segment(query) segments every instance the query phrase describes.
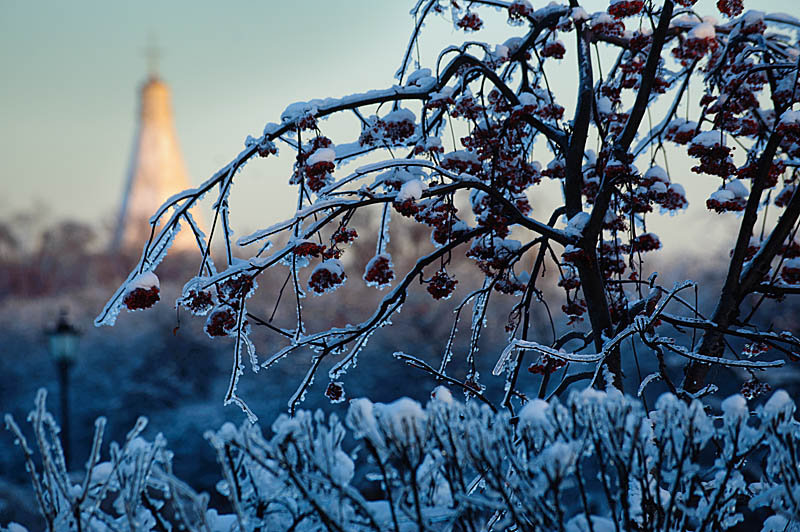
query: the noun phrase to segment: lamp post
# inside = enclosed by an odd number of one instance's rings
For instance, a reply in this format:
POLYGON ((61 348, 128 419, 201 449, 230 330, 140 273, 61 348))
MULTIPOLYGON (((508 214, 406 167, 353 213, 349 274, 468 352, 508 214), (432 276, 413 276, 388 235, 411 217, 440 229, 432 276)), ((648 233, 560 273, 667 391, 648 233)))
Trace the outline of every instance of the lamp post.
POLYGON ((75 361, 80 333, 67 319, 67 312, 64 308, 60 314, 59 319, 54 329, 48 331, 50 353, 53 358, 58 372, 60 393, 61 421, 62 445, 66 464, 69 468, 70 454, 69 409, 68 398, 69 372, 75 361))

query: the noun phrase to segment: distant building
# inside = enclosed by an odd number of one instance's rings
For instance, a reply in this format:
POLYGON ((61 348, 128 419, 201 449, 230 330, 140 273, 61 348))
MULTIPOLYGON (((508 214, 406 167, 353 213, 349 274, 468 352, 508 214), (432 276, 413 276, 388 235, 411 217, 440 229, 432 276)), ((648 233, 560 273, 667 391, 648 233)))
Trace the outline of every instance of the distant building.
MULTIPOLYGON (((187 171, 180 150, 174 126, 169 87, 152 71, 148 79, 141 88, 138 130, 132 155, 116 229, 112 243, 112 251, 140 251, 150 235, 149 219, 163 202, 171 196, 190 187, 187 171)), ((197 248, 193 233, 182 220, 182 228, 171 249, 183 251, 197 248)))

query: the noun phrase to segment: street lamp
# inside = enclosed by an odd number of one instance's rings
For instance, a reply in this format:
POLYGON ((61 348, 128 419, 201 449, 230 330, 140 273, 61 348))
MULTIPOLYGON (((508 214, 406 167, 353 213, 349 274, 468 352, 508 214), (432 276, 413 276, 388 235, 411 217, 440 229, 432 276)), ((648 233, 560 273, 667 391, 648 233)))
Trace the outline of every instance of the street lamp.
POLYGON ((50 353, 56 365, 59 378, 61 418, 62 445, 66 464, 69 468, 70 454, 69 412, 68 397, 69 372, 76 359, 77 349, 80 332, 67 320, 67 309, 62 309, 56 327, 48 332, 50 353))

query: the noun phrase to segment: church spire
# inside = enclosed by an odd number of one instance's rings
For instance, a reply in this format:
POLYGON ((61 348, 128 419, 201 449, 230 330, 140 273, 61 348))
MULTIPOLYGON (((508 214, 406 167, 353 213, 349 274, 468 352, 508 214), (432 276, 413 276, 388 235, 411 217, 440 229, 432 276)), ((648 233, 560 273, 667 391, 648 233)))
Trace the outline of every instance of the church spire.
MULTIPOLYGON (((112 250, 130 249, 141 250, 150 233, 149 218, 167 198, 190 187, 188 176, 175 131, 169 88, 158 76, 156 69, 157 51, 152 45, 148 50, 148 61, 149 79, 141 86, 138 129, 126 182, 124 195, 112 246, 112 250)), ((197 248, 191 230, 185 229, 178 234, 172 249, 183 250, 197 248)))
POLYGON ((148 45, 145 51, 147 61, 148 79, 152 80, 155 79, 159 79, 158 70, 158 62, 160 58, 160 50, 157 44, 157 40, 154 34, 151 32, 148 38, 148 45))

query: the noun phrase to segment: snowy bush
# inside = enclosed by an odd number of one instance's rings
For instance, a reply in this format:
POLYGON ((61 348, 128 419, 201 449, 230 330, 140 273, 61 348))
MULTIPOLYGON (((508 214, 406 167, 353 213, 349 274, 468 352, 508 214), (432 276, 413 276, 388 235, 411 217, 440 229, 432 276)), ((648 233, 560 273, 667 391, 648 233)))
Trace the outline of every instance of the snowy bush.
MULTIPOLYGON (((198 495, 171 473, 171 453, 160 435, 151 443, 138 436, 147 422, 141 419, 122 445, 111 444, 109 460, 100 459, 104 419, 97 420, 95 442, 82 479, 65 471, 55 423, 45 408, 43 391, 30 417, 40 455, 40 471, 25 437, 9 415, 5 420, 24 452, 40 508, 50 530, 102 531, 199 530, 210 532, 257 531, 561 530, 569 532, 726 530, 743 521, 750 527, 762 519, 764 531, 783 530, 800 519, 800 471, 797 466, 800 426, 794 419, 795 403, 780 390, 752 414, 741 395, 724 400, 721 415, 709 414, 698 400, 688 404, 671 394, 663 394, 649 413, 636 398, 589 389, 571 394, 565 402, 533 399, 514 417, 473 400, 463 405, 441 386, 426 407, 406 397, 389 404, 374 404, 365 398, 352 400, 344 424, 336 416, 299 410, 293 417, 282 415, 272 424, 272 435, 266 438, 259 426, 245 421, 239 428, 229 423, 205 435, 217 453, 223 476, 216 488, 231 501, 232 514, 208 508, 208 495, 198 495), (373 482, 380 497, 368 501, 357 487, 373 482)), ((9 525, 7 531, 18 532, 20 525, 9 525)))

